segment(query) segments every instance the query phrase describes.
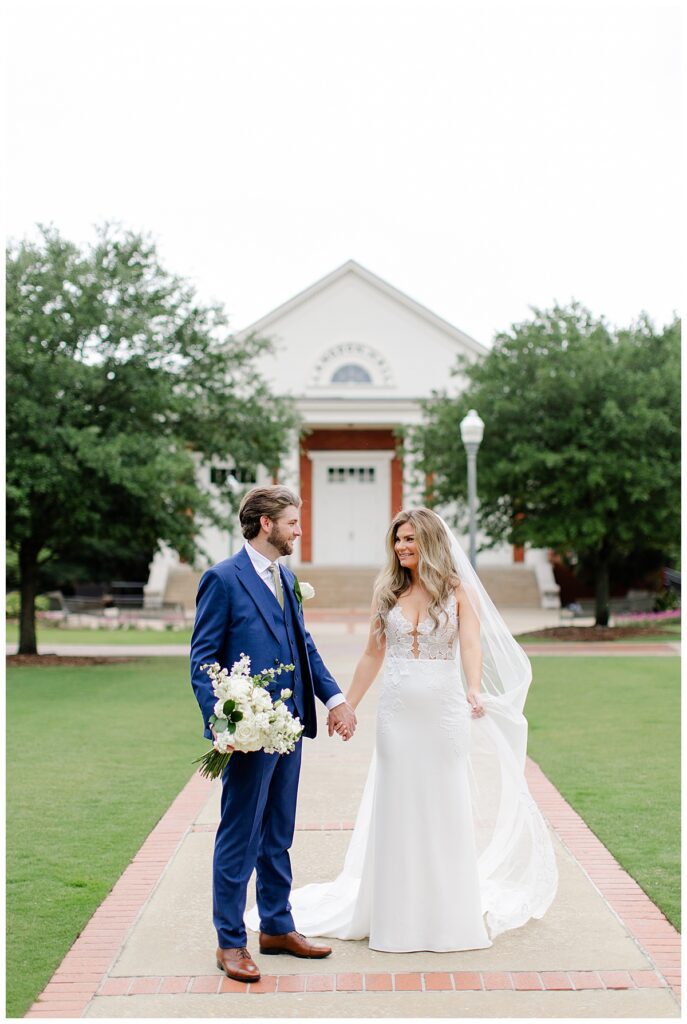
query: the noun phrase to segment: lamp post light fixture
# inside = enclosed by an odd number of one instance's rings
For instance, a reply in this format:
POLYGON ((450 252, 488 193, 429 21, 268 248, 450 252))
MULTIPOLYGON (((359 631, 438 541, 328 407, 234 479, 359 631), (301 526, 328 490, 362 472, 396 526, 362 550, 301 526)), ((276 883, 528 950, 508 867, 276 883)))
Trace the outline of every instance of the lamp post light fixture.
POLYGON ((476 457, 484 432, 484 423, 476 411, 472 408, 460 423, 461 436, 467 455, 468 481, 469 535, 469 557, 472 567, 476 570, 476 457))

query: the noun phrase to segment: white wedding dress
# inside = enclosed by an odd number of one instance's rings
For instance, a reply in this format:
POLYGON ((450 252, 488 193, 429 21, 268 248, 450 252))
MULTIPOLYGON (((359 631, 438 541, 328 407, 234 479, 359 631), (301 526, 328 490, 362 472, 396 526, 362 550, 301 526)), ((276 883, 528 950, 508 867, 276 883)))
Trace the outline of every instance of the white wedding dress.
MULTIPOLYGON (((473 720, 458 662, 459 625, 453 600, 436 627, 426 618, 414 629, 398 604, 389 613, 386 624, 386 654, 377 720, 376 746, 342 873, 330 883, 308 885, 292 892, 291 901, 296 928, 305 935, 352 939, 369 938, 370 948, 387 952, 452 951, 486 948, 497 934, 542 916, 554 898, 558 875, 549 833, 523 778, 527 724, 511 694, 481 693, 485 716, 473 720)), ((246 917, 251 928, 260 926, 255 908, 246 917)))

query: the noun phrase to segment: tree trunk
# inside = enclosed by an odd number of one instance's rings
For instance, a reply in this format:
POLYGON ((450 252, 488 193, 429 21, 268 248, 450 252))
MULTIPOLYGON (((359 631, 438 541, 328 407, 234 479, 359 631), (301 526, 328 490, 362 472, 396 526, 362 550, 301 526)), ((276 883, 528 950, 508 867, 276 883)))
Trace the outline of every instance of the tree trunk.
POLYGON ((604 558, 597 563, 595 570, 595 626, 608 626, 610 614, 609 601, 609 572, 608 563, 604 558))
POLYGON ((38 588, 38 549, 30 542, 24 542, 20 548, 19 557, 20 579, 20 629, 18 654, 37 654, 36 631, 36 600, 38 588))

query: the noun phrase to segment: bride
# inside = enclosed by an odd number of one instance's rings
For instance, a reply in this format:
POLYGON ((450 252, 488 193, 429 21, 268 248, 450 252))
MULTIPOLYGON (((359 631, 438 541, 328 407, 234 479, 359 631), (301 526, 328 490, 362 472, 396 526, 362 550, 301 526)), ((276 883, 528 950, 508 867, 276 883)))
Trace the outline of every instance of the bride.
POLYGON ((557 886, 557 871, 549 833, 524 781, 527 726, 522 711, 531 677, 529 661, 508 630, 445 522, 427 507, 401 511, 392 522, 387 535, 387 564, 376 581, 369 638, 346 697, 355 710, 385 662, 377 718, 376 747, 342 872, 333 882, 308 885, 291 893, 292 908, 298 929, 304 934, 349 939, 369 938, 370 948, 387 952, 450 951, 487 948, 496 935, 542 916, 552 902, 557 886))

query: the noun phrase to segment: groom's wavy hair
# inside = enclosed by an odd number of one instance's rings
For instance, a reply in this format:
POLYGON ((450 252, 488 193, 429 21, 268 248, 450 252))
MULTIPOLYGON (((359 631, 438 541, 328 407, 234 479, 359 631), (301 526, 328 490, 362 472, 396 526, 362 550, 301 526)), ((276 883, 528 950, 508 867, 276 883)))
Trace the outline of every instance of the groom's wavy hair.
POLYGON ((292 505, 299 509, 301 505, 301 499, 295 492, 283 485, 254 487, 245 494, 239 507, 239 520, 243 537, 248 540, 254 539, 260 531, 260 518, 264 515, 269 517, 273 521, 279 518, 286 508, 292 505))
POLYGON ((387 562, 376 579, 374 588, 376 608, 376 634, 379 644, 385 631, 388 614, 397 603, 400 596, 409 589, 412 581, 410 571, 402 566, 395 551, 395 544, 398 530, 402 524, 410 524, 413 528, 418 554, 418 572, 420 580, 430 596, 428 614, 436 629, 439 625, 441 615, 445 615, 445 608, 461 582, 455 570, 450 544, 442 521, 431 509, 424 507, 401 510, 394 518, 388 530, 385 543, 387 562))

